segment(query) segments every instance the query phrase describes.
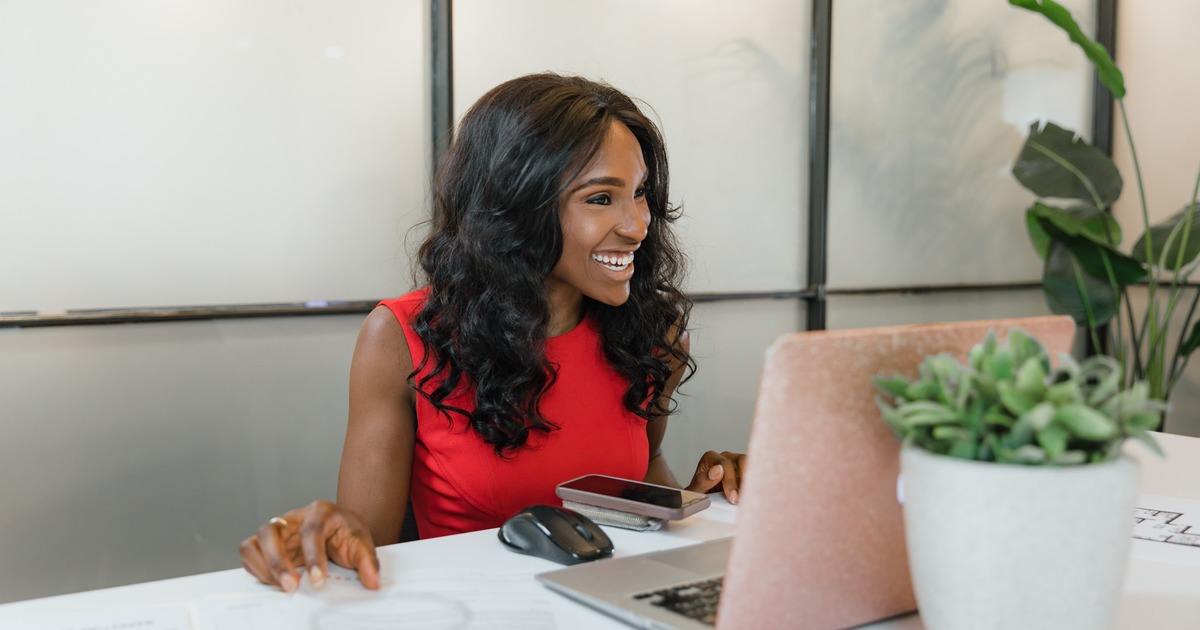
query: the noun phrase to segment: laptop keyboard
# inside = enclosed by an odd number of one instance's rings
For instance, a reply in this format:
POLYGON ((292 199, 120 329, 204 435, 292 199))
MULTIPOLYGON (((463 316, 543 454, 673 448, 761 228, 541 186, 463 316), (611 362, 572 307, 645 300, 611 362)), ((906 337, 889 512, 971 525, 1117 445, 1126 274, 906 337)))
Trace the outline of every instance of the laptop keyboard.
POLYGON ((705 624, 715 625, 717 608, 722 586, 723 577, 715 578, 634 595, 634 599, 644 600, 653 605, 681 614, 705 624))

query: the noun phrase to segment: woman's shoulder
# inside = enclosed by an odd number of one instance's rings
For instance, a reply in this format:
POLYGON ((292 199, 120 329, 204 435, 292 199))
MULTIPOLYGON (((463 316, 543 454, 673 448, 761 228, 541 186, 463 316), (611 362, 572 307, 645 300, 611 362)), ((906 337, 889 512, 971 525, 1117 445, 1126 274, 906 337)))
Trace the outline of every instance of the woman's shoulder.
POLYGON ((416 339, 411 324, 427 299, 429 291, 426 286, 397 297, 380 300, 364 321, 360 331, 356 349, 356 355, 361 351, 383 358, 383 362, 394 363, 402 367, 405 378, 418 359, 411 357, 410 350, 415 347, 419 349, 420 343, 413 344, 416 339), (398 363, 394 360, 398 356, 404 360, 398 363))
POLYGON ((429 292, 429 287, 422 287, 397 297, 381 300, 377 305, 386 307, 400 323, 407 326, 413 320, 428 298, 429 292))

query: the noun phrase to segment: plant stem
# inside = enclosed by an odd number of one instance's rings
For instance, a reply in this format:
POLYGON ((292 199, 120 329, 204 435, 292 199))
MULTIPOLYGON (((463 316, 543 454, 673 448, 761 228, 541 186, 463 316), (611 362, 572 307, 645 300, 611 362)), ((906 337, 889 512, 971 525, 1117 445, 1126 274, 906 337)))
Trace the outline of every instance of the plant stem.
POLYGON ((1164 393, 1162 379, 1163 363, 1162 348, 1154 345, 1159 336, 1158 332, 1159 326, 1156 295, 1157 278, 1153 268, 1155 259, 1152 240, 1149 236, 1151 228, 1143 178, 1123 98, 1117 98, 1117 102, 1134 166, 1146 237, 1143 239, 1147 264, 1151 267, 1148 277, 1148 295, 1146 324, 1143 325, 1143 340, 1146 334, 1145 325, 1149 324, 1149 338, 1150 344, 1146 364, 1151 396, 1162 397, 1164 393))
MULTIPOLYGON (((1198 170, 1190 203, 1187 209, 1184 221, 1185 226, 1183 241, 1176 257, 1175 274, 1173 278, 1172 287, 1172 292, 1182 292, 1181 283, 1192 275, 1197 265, 1191 266, 1186 274, 1182 274, 1182 261, 1188 240, 1188 234, 1200 195, 1200 170, 1198 170)), ((1200 294, 1200 289, 1198 289, 1187 314, 1176 345, 1174 354, 1171 359, 1171 369, 1168 379, 1166 394, 1169 394, 1181 372, 1179 365, 1180 354, 1192 320, 1200 294)))
POLYGON ((1074 276, 1077 291, 1084 307, 1085 314, 1093 346, 1098 349, 1100 348, 1099 337, 1097 331, 1095 316, 1086 291, 1081 271, 1078 264, 1072 256, 1070 260, 1074 276))
MULTIPOLYGON (((1150 229, 1150 223, 1143 179, 1131 131, 1123 98, 1116 99, 1118 105, 1127 141, 1129 144, 1137 181, 1144 225, 1147 235, 1150 229)), ((1152 264, 1155 259, 1152 241, 1148 236, 1144 241, 1146 260, 1152 264)))
MULTIPOLYGON (((1120 364, 1123 379, 1129 375, 1127 355, 1124 345, 1124 337, 1122 321, 1120 314, 1120 301, 1118 303, 1115 315, 1116 324, 1114 341, 1112 347, 1116 349, 1117 359, 1120 364)), ((1102 252, 1102 259, 1110 286, 1116 299, 1121 300, 1125 298, 1126 293, 1123 286, 1118 284, 1110 261, 1106 252, 1102 252)), ((1107 220, 1103 221, 1106 243, 1115 250, 1118 245, 1107 220)), ((1111 208, 1098 208, 1103 212, 1107 211, 1111 213, 1111 208)), ((1094 195, 1094 200, 1099 201, 1098 195, 1094 195)))
MULTIPOLYGON (((1159 329, 1158 334, 1151 338, 1151 347, 1158 349, 1160 359, 1164 364, 1163 368, 1165 371, 1166 352, 1165 341, 1169 331, 1169 324, 1182 293, 1180 289, 1172 286, 1168 298, 1168 305, 1166 309, 1163 326, 1159 329)), ((1162 392, 1164 399, 1169 391, 1169 387, 1162 392)), ((1172 355, 1172 364, 1176 358, 1172 355)))
MULTIPOLYGON (((1123 343, 1123 332, 1121 324, 1120 311, 1120 307, 1118 303, 1115 315, 1116 325, 1115 332, 1116 330, 1114 345, 1117 355, 1117 359, 1124 374, 1126 370, 1126 363, 1123 343)), ((1118 285, 1112 265, 1107 253, 1101 250, 1101 257, 1109 283, 1115 299, 1121 300, 1121 287, 1118 285)), ((1107 238, 1111 244, 1111 235, 1107 238)), ((1097 347, 1098 352, 1103 350, 1097 347)))
POLYGON ((1126 373, 1126 386, 1132 386, 1134 380, 1142 378, 1144 372, 1141 360, 1141 340, 1137 333, 1136 324, 1134 315, 1127 288, 1123 286, 1121 289, 1121 298, 1125 303, 1130 329, 1130 341, 1133 347, 1131 354, 1133 361, 1134 370, 1132 375, 1126 373))
MULTIPOLYGON (((1198 304, 1200 301, 1200 288, 1197 288, 1181 329, 1177 340, 1175 354, 1172 363, 1172 368, 1169 376, 1168 387, 1168 391, 1172 390, 1175 383, 1182 371, 1180 368, 1181 354, 1181 350, 1189 329, 1198 304)), ((1186 354, 1182 358, 1186 359, 1186 354)))

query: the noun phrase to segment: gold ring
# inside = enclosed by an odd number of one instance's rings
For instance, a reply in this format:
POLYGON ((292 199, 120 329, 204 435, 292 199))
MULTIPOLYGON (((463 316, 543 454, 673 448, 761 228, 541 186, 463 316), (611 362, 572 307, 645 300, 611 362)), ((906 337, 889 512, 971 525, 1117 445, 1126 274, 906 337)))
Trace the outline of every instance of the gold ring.
POLYGON ((288 523, 285 518, 279 517, 274 517, 269 520, 270 524, 274 525, 278 525, 286 529, 288 527, 288 523))

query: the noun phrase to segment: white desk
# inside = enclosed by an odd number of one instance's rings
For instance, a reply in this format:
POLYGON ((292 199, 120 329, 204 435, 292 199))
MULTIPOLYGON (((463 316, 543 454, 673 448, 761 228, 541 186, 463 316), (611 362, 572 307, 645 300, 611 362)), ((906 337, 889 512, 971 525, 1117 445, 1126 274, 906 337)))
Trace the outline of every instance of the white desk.
MULTIPOLYGON (((430 569, 494 579, 508 600, 538 602, 556 626, 576 630, 626 627, 605 616, 549 592, 534 581, 533 574, 559 567, 551 562, 509 552, 497 542, 495 529, 379 548, 384 579, 396 583, 428 577, 430 569)), ((296 603, 291 596, 261 585, 240 569, 0 605, 0 628, 48 627, 46 621, 65 614, 75 619, 90 613, 101 615, 153 605, 176 612, 186 609, 196 623, 197 603, 221 600, 221 596, 267 601, 287 607, 296 603)), ((1200 627, 1200 564, 1154 562, 1132 557, 1118 619, 1117 628, 1153 627, 1157 630, 1200 627)), ((686 545, 732 534, 737 509, 714 495, 712 508, 660 532, 642 533, 606 527, 614 542, 616 557, 686 545)), ((1161 461, 1139 448, 1131 449, 1142 461, 1142 489, 1144 493, 1200 500, 1200 439, 1165 435, 1159 437, 1169 457, 1161 461)), ((919 617, 913 615, 871 626, 891 630, 921 628, 919 617)), ((246 628, 271 626, 246 624, 246 628)))
MULTIPOLYGON (((533 580, 534 574, 562 567, 554 562, 510 552, 498 542, 495 529, 382 547, 378 550, 383 579, 391 581, 419 578, 433 568, 449 571, 470 571, 483 577, 490 575, 505 579, 505 596, 534 598, 547 604, 556 626, 576 630, 626 628, 623 624, 552 593, 533 580)), ((77 617, 79 611, 96 610, 106 614, 123 607, 144 607, 148 605, 189 606, 215 596, 262 593, 285 601, 289 596, 259 583, 242 569, 224 571, 13 603, 0 606, 0 629, 47 628, 47 621, 77 617), (48 615, 32 624, 30 615, 48 615)), ((661 532, 637 532, 615 528, 604 528, 613 540, 616 557, 681 546, 732 535, 736 508, 714 494, 712 507, 661 532)), ((236 547, 230 549, 231 564, 236 556, 236 547)), ((195 630, 203 630, 198 622, 195 630)))

